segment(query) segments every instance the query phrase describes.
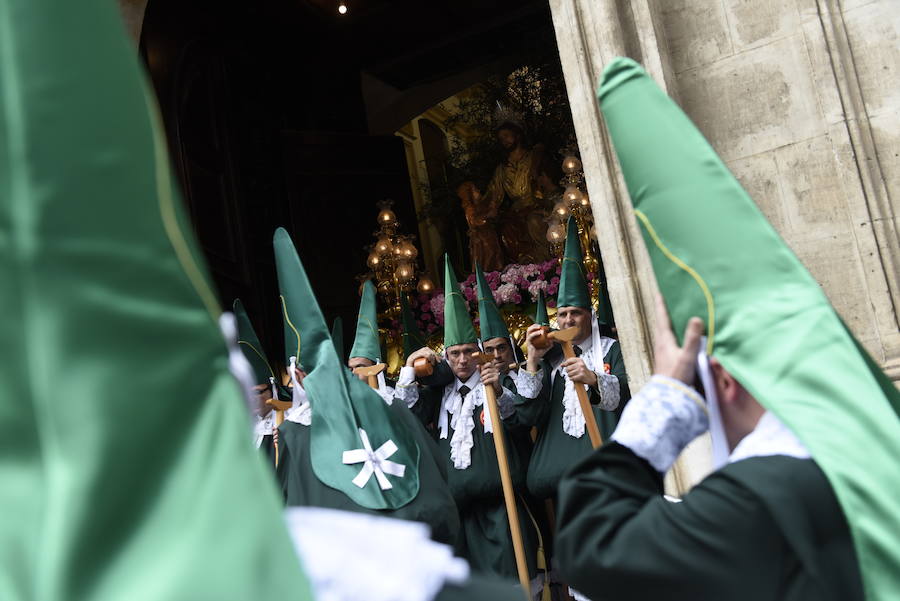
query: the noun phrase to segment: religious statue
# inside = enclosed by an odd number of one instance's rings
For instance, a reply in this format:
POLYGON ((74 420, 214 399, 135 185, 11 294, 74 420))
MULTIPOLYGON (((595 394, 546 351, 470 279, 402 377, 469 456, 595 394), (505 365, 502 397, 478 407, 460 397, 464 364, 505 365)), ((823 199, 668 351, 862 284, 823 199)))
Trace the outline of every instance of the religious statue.
POLYGON ((502 207, 499 214, 500 234, 503 249, 508 260, 517 263, 527 263, 544 261, 550 258, 549 246, 546 240, 546 219, 550 209, 545 200, 546 193, 550 191, 538 186, 538 179, 550 183, 551 189, 556 187, 545 173, 543 148, 539 145, 528 149, 524 144, 524 130, 508 111, 501 111, 496 130, 497 139, 507 153, 506 160, 498 165, 484 195, 487 205, 502 207))
POLYGON ((505 263, 494 221, 500 204, 489 202, 481 193, 473 182, 467 180, 457 188, 457 194, 460 199, 468 225, 469 248, 474 270, 474 265, 476 261, 485 272, 497 271, 503 268, 505 263))

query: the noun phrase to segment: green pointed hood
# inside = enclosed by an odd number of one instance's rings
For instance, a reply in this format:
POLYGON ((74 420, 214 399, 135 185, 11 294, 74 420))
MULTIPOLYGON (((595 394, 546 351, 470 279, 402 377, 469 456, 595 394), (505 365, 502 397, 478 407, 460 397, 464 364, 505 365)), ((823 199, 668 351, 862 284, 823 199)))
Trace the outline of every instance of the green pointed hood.
POLYGON ((575 219, 570 216, 568 221, 564 255, 561 267, 561 272, 557 300, 557 307, 578 307, 590 310, 592 306, 583 263, 582 249, 575 219))
POLYGON ((271 473, 251 444, 246 401, 229 367, 229 352, 218 323, 222 313, 172 172, 152 90, 144 75, 133 41, 124 33, 117 3, 104 1, 4 0, 0 2, 0 308, 2 416, 0 420, 0 599, 34 599, 311 599, 309 588, 285 526, 283 504, 271 473), (57 382, 47 375, 64 369, 67 375, 57 382))
POLYGON ((426 344, 424 338, 419 330, 405 295, 401 295, 400 303, 401 305, 401 321, 402 333, 401 335, 404 358, 409 356, 413 352, 425 346, 426 344))
POLYGON ((247 313, 240 299, 236 299, 233 303, 233 311, 236 318, 238 330, 238 344, 244 356, 251 365, 255 377, 254 380, 256 384, 268 384, 270 377, 275 379, 275 374, 263 353, 262 346, 258 338, 247 313))
POLYGON ((900 498, 897 463, 900 452, 900 394, 844 326, 818 284, 775 231, 693 124, 632 59, 617 59, 606 68, 599 91, 600 103, 673 325, 675 333, 680 337, 690 316, 701 316, 707 323, 709 351, 753 396, 787 425, 806 446, 831 483, 851 528, 868 600, 894 599, 900 587, 900 548, 895 537, 900 530, 900 498))
POLYGON ((345 361, 344 353, 343 324, 342 318, 339 316, 334 319, 331 332, 331 337, 337 354, 340 360, 343 362, 345 361))
POLYGON ((549 326, 549 319, 547 311, 545 298, 543 290, 539 290, 536 305, 534 323, 544 326, 549 326))
POLYGON ((477 338, 465 299, 461 293, 459 285, 450 263, 448 255, 445 254, 445 295, 444 318, 444 344, 445 348, 461 344, 476 343, 477 338))
POLYGON ((377 363, 381 359, 380 341, 377 322, 376 297, 376 289, 371 280, 366 280, 363 286, 354 341, 349 357, 363 357, 377 363))
POLYGON ((495 338, 509 338, 509 332, 507 326, 498 309, 494 300, 493 294, 480 266, 476 262, 475 267, 477 284, 479 320, 481 337, 482 341, 486 341, 495 338))
POLYGON ((283 303, 285 321, 302 336, 303 363, 308 375, 303 382, 312 410, 310 453, 313 471, 321 482, 344 493, 356 504, 369 509, 398 509, 414 499, 419 489, 419 449, 412 435, 400 421, 400 417, 387 406, 378 394, 349 371, 338 357, 321 312, 291 238, 282 227, 273 235, 277 275, 283 303), (359 430, 364 430, 374 451, 391 442, 398 448, 388 459, 405 467, 404 477, 386 476, 392 488, 382 489, 373 474, 362 488, 353 483, 363 467, 363 463, 343 464, 343 453, 365 448, 359 430))

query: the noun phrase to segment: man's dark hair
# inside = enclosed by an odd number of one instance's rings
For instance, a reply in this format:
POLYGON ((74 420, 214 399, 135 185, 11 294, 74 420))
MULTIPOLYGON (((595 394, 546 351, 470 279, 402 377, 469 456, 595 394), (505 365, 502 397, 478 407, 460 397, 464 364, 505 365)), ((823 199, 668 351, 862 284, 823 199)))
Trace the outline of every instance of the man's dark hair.
POLYGON ((507 130, 512 131, 517 134, 520 138, 524 138, 525 133, 523 128, 519 125, 510 121, 504 121, 497 126, 494 131, 495 135, 499 133, 502 130, 507 130))

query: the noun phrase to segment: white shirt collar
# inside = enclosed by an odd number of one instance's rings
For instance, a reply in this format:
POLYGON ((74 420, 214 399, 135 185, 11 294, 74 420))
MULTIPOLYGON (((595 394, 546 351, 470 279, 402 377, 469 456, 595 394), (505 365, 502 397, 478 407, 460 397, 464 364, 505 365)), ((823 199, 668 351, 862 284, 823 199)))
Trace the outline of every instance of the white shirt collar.
POLYGON ((772 413, 767 410, 760 418, 755 429, 741 440, 729 457, 729 463, 752 457, 778 455, 784 455, 804 459, 811 457, 809 451, 787 426, 772 413))
POLYGON ((478 369, 476 369, 465 382, 461 381, 456 377, 454 381, 455 386, 454 390, 458 392, 460 388, 464 385, 468 387, 470 391, 474 389, 480 382, 480 373, 478 369))
POLYGON ((587 351, 591 349, 593 342, 593 337, 590 333, 585 339, 580 342, 573 342, 573 345, 579 347, 581 350, 582 354, 586 353, 587 351))

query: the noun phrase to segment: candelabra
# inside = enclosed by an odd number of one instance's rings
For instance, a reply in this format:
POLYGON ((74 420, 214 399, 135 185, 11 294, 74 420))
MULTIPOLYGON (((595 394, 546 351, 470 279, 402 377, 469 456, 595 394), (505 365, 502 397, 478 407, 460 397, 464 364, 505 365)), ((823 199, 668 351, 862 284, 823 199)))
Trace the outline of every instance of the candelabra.
POLYGON ((419 252, 414 243, 414 236, 399 234, 399 222, 396 215, 392 209, 393 201, 385 200, 378 203, 379 212, 376 218, 379 228, 373 234, 376 241, 366 249, 369 251, 367 262, 370 271, 362 275, 360 279, 372 279, 386 309, 383 313, 391 319, 397 319, 401 312, 400 295, 409 295, 414 289, 426 293, 434 290, 434 284, 428 276, 423 274, 416 284, 417 266, 416 261, 419 252))
POLYGON ((583 251, 583 261, 586 273, 591 274, 590 283, 592 299, 596 302, 599 297, 600 267, 598 246, 596 242, 596 232, 588 194, 584 188, 584 177, 581 161, 573 154, 567 154, 562 163, 563 177, 560 183, 564 188, 561 199, 553 206, 548 222, 547 238, 555 255, 561 259, 563 253, 567 221, 570 215, 574 218, 583 251))

